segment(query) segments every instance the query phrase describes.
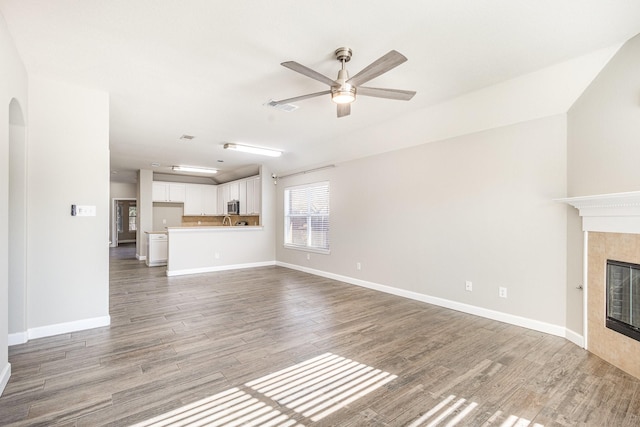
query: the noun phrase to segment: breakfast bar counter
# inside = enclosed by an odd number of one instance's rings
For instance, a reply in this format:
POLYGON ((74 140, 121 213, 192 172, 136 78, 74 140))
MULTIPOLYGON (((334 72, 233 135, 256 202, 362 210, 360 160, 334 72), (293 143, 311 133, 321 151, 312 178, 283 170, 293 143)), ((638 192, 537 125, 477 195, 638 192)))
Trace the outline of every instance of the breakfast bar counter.
POLYGON ((168 240, 167 276, 172 276, 210 272, 215 271, 271 265, 275 265, 275 254, 273 238, 273 233, 267 233, 264 226, 206 226, 202 227, 171 227, 167 228, 168 240))

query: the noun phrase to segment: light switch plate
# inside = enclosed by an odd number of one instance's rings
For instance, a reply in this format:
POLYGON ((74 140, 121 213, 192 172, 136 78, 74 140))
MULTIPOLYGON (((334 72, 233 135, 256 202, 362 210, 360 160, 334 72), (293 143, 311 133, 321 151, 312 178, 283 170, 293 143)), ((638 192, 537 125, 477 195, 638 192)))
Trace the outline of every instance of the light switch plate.
POLYGON ((96 216, 96 206, 94 205, 76 205, 76 216, 96 216))

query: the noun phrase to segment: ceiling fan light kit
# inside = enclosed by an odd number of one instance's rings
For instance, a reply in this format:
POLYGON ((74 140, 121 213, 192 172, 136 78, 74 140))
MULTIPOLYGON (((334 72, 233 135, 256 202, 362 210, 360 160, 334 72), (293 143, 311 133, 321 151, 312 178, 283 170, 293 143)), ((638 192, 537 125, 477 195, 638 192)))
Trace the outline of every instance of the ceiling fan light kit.
POLYGON ((350 114, 350 104, 354 102, 357 95, 399 100, 409 100, 415 95, 415 91, 400 90, 394 89, 365 87, 360 85, 369 81, 407 61, 405 56, 394 50, 387 53, 366 67, 351 78, 345 67, 345 63, 350 61, 352 54, 352 49, 342 46, 334 51, 336 58, 341 64, 337 79, 333 80, 309 68, 294 61, 288 61, 280 64, 285 67, 328 85, 331 89, 323 91, 273 102, 277 104, 285 104, 323 95, 330 94, 333 102, 337 104, 337 117, 343 117, 350 114))

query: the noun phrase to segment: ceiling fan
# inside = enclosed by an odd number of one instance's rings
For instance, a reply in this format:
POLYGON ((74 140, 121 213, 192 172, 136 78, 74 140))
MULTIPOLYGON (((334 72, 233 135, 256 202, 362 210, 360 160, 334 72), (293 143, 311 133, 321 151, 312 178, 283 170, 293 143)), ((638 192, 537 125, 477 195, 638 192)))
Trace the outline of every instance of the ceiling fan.
POLYGON ((336 58, 341 64, 337 79, 333 80, 309 68, 294 61, 288 61, 280 64, 285 67, 328 85, 331 89, 323 91, 276 101, 275 104, 286 104, 324 95, 331 94, 332 101, 337 104, 337 117, 349 116, 351 109, 351 103, 355 100, 357 95, 399 100, 409 100, 415 95, 415 91, 400 90, 396 89, 366 87, 361 85, 373 79, 407 61, 405 56, 396 51, 392 50, 369 65, 351 78, 345 67, 345 63, 350 61, 353 52, 350 48, 342 47, 335 51, 336 58))

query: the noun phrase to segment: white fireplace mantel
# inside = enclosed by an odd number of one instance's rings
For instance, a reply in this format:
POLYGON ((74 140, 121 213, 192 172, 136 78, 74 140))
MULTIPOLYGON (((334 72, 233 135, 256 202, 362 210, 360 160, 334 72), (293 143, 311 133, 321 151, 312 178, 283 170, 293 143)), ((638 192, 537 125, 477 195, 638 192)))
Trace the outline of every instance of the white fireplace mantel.
POLYGON ((640 234, 640 191, 635 192, 615 193, 608 194, 557 199, 555 201, 566 203, 578 209, 579 213, 583 220, 582 225, 583 231, 640 234))

